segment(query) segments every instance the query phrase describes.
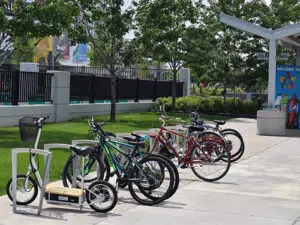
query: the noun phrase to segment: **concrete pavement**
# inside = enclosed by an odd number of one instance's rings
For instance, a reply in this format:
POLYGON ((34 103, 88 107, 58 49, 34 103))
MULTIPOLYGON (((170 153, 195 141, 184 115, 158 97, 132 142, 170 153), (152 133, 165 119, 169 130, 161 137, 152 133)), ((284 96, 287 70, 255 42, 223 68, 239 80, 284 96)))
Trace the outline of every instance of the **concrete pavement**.
MULTIPOLYGON (((256 135, 256 121, 251 119, 237 119, 229 122, 225 125, 239 130, 245 139, 246 150, 242 159, 237 163, 232 165, 229 172, 221 181, 214 183, 201 182, 189 169, 180 169, 181 180, 179 189, 173 197, 159 206, 151 207, 142 206, 135 203, 127 190, 119 190, 119 201, 114 210, 107 214, 102 214, 94 212, 86 207, 82 212, 78 209, 65 206, 44 204, 44 210, 41 216, 13 214, 11 205, 6 196, 0 197, 0 225, 35 224, 72 224, 127 225, 144 224, 142 225, 189 224, 238 225, 243 224, 248 225, 300 225, 300 139, 285 137, 264 137, 256 135)), ((36 211, 33 207, 20 208, 25 211, 36 211)))

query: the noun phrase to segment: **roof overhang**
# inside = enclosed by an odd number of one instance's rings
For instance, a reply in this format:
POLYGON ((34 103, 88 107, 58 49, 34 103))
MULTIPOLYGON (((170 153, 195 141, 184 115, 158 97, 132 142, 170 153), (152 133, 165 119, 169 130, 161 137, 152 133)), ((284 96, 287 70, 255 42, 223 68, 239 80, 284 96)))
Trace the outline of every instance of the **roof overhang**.
POLYGON ((266 39, 271 40, 278 40, 278 44, 284 47, 291 48, 296 48, 300 47, 300 23, 298 23, 290 25, 277 29, 273 30, 265 28, 255 24, 245 21, 244 21, 233 16, 228 15, 222 12, 220 14, 220 21, 228 25, 243 31, 248 32, 266 39))

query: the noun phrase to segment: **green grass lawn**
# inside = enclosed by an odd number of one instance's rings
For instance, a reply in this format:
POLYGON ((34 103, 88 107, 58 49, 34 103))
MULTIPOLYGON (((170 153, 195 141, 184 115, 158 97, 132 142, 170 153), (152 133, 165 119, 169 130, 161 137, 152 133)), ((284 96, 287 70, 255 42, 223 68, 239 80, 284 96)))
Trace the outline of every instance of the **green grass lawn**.
MULTIPOLYGON (((63 123, 51 124, 47 124, 45 125, 42 133, 39 147, 42 148, 44 144, 51 143, 58 143, 71 144, 71 141, 77 139, 87 139, 88 128, 89 129, 86 118, 63 123)), ((10 127, 8 128, 0 128, 0 150, 1 154, 0 161, 0 196, 6 193, 5 189, 7 182, 11 177, 11 149, 21 147, 29 147, 32 143, 21 143, 19 136, 19 127, 10 127)), ((113 123, 107 122, 104 127, 104 130, 119 133, 124 133, 139 130, 146 130, 150 128, 161 126, 161 122, 157 119, 160 114, 152 112, 147 112, 145 113, 137 113, 121 114, 117 115, 117 122, 113 123)), ((52 157, 50 176, 51 180, 59 180, 65 163, 71 152, 64 150, 55 150, 52 157)), ((26 173, 29 162, 28 154, 23 154, 18 157, 18 173, 22 174, 26 173)), ((208 121, 215 119, 225 120, 230 119, 227 117, 207 115, 205 116, 201 116, 201 118, 208 121)), ((170 114, 169 116, 173 118, 180 118, 188 122, 189 118, 189 114, 170 114)), ((102 116, 94 118, 98 121, 108 121, 109 116, 102 116)), ((41 168, 43 163, 42 157, 40 157, 41 168)))

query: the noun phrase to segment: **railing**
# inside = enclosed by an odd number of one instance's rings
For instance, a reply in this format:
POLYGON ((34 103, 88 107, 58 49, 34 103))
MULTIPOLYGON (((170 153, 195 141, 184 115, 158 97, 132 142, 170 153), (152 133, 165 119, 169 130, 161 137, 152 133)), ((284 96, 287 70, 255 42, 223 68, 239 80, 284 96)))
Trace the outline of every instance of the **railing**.
MULTIPOLYGON (((137 78, 149 80, 172 80, 172 72, 168 69, 160 69, 130 68, 125 68, 120 71, 119 76, 120 78, 135 79, 137 78)), ((73 75, 87 76, 94 75, 98 77, 109 77, 111 76, 109 71, 108 70, 101 67, 97 67, 77 66, 72 66, 58 65, 54 67, 54 70, 63 71, 68 71, 73 75)), ((53 69, 53 67, 48 65, 39 65, 39 71, 42 72, 53 69)))
POLYGON ((18 105, 19 102, 52 102, 51 97, 51 86, 52 74, 44 73, 22 72, 15 70, 0 70, 0 102, 10 103, 13 105, 18 105))
MULTIPOLYGON (((151 100, 155 101, 159 97, 168 97, 172 95, 172 81, 143 80, 139 78, 133 79, 117 78, 117 100, 133 100, 137 102, 140 100, 151 100)), ((70 96, 70 101, 88 101, 91 103, 98 101, 107 100, 111 100, 111 78, 107 77, 87 76, 71 75, 70 96)), ((177 97, 183 96, 183 82, 176 82, 176 91, 177 97)))

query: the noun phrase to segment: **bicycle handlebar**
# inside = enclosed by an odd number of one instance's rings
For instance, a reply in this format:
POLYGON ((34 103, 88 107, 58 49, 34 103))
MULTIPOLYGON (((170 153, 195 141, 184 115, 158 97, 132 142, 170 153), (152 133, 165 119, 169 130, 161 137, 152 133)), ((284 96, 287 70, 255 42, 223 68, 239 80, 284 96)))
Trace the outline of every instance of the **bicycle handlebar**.
POLYGON ((47 116, 43 116, 41 117, 36 121, 33 123, 40 125, 41 126, 45 120, 46 121, 48 118, 49 120, 49 115, 45 115, 47 116))

